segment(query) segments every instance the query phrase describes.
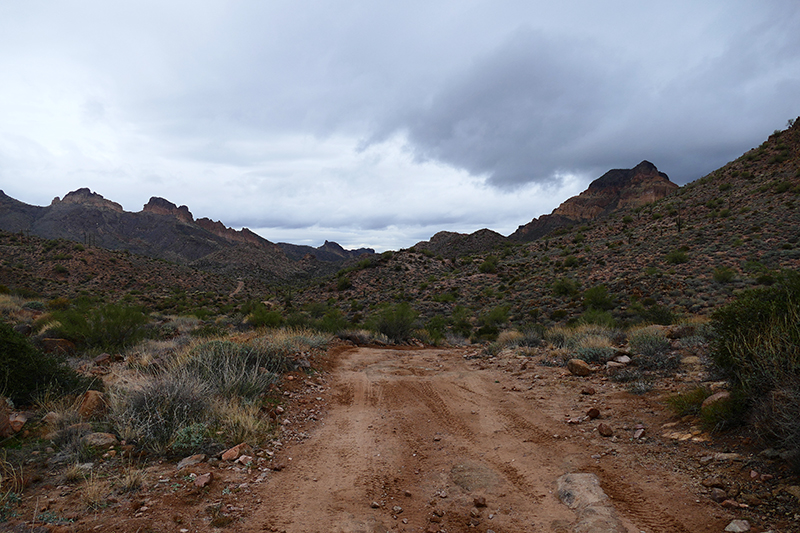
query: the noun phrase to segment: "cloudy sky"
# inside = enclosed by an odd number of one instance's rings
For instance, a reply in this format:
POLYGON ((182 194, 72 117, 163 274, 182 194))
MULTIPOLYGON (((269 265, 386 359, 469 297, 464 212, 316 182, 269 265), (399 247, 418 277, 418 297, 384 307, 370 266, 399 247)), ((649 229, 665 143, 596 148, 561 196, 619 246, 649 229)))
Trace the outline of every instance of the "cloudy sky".
POLYGON ((614 0, 515 1, 437 0, 136 1, 131 2, 44 0, 0 3, 0 188, 8 195, 33 205, 48 205, 53 198, 84 186, 136 212, 154 195, 188 206, 196 217, 209 217, 237 228, 247 226, 270 240, 318 246, 327 238, 348 247, 370 246, 380 250, 408 247, 440 230, 471 232, 487 226, 504 234, 552 209, 610 168, 630 168, 646 158, 680 184, 699 178, 757 145, 800 113, 800 4, 795 0, 618 1, 614 0))

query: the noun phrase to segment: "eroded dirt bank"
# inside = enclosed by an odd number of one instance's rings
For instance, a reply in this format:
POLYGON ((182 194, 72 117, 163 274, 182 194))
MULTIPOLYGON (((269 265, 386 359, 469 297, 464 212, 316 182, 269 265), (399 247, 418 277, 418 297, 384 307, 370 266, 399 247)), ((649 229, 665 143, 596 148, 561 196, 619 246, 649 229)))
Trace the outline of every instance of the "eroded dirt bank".
POLYGON ((618 391, 609 381, 571 377, 562 368, 496 368, 468 358, 471 353, 460 349, 403 350, 355 347, 341 354, 341 362, 328 380, 327 411, 305 441, 286 446, 275 459, 284 466, 258 486, 256 509, 232 528, 243 531, 336 532, 433 531, 572 532, 577 516, 556 497, 556 479, 568 472, 596 473, 620 521, 629 532, 721 532, 732 516, 708 499, 699 499, 693 480, 672 462, 675 444, 632 437, 638 428, 655 437, 666 418, 660 410, 650 408, 646 400, 618 391), (616 435, 602 438, 596 428, 601 421, 608 424, 616 435), (598 407, 600 419, 592 421, 581 418, 589 407, 598 407), (589 385, 596 389, 595 395, 580 394, 589 385))

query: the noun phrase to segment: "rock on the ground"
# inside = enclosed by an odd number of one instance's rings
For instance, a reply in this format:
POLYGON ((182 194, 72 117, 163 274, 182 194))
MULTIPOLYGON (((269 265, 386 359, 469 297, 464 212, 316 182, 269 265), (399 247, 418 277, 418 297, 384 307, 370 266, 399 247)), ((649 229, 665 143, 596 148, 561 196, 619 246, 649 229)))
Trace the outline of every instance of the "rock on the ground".
POLYGON ((577 514, 579 521, 575 528, 576 531, 588 531, 600 533, 622 533, 625 529, 616 517, 613 508, 608 501, 608 497, 603 491, 595 474, 574 473, 561 476, 557 481, 557 491, 559 499, 577 514))
POLYGON ((612 428, 608 425, 608 424, 602 423, 598 425, 598 432, 601 436, 605 437, 609 437, 613 436, 614 432, 612 428))
POLYGON ((743 533, 751 530, 750 525, 747 520, 734 520, 728 524, 724 531, 731 533, 743 533))
POLYGON ((213 479, 213 473, 209 472, 198 476, 194 481, 194 485, 199 488, 203 488, 210 484, 213 479))
POLYGON ((96 448, 109 448, 118 444, 119 443, 115 435, 109 433, 95 432, 84 436, 81 440, 82 443, 88 446, 96 448))
POLYGON ((249 455, 253 453, 253 451, 249 444, 245 443, 241 443, 229 449, 222 454, 221 459, 225 461, 234 461, 242 455, 247 454, 249 455))
POLYGON ((583 377, 591 375, 592 371, 589 365, 585 361, 578 359, 572 359, 568 362, 567 367, 568 371, 574 375, 583 377))
POLYGON ((177 470, 181 470, 204 462, 207 458, 205 454, 194 454, 196 455, 189 456, 183 459, 179 462, 177 466, 177 470))
POLYGON ((108 404, 103 393, 93 390, 88 390, 76 400, 75 407, 82 419, 90 419, 99 418, 106 414, 108 408, 108 404))
POLYGON ((727 391, 720 391, 710 396, 703 401, 701 405, 701 411, 706 410, 712 406, 728 400, 729 400, 731 394, 727 391))

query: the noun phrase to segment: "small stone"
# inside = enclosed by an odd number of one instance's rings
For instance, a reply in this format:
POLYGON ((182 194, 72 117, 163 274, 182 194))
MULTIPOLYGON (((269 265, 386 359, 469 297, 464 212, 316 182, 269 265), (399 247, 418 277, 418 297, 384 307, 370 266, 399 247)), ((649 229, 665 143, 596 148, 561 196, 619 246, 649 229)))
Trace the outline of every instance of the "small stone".
POLYGON ((80 441, 87 446, 97 448, 109 448, 119 443, 117 439, 113 434, 96 432, 98 433, 91 433, 85 436, 80 441))
POLYGON ((583 377, 591 375, 592 371, 588 364, 584 361, 579 359, 572 359, 567 363, 567 368, 570 373, 574 375, 583 377))
POLYGON ((631 358, 627 355, 619 355, 613 358, 613 360, 618 363, 625 365, 627 365, 631 363, 631 358))
POLYGON ((181 470, 201 463, 205 461, 207 457, 203 454, 196 454, 185 458, 180 461, 177 466, 177 470, 181 470))
POLYGON ((8 422, 10 427, 15 433, 20 431, 29 418, 23 413, 12 413, 8 418, 8 422))
POLYGON ((635 439, 639 439, 640 438, 644 435, 645 431, 645 429, 643 428, 638 428, 640 429, 636 429, 633 436, 635 439))
POLYGON ((409 498, 413 496, 412 495, 411 491, 407 490, 404 491, 404 496, 409 498))
POLYGON ((716 487, 711 490, 710 498, 717 503, 721 503, 729 498, 725 490, 716 487))
POLYGON ((705 479, 701 482, 702 485, 709 488, 720 488, 724 489, 725 485, 721 478, 716 476, 712 476, 705 479))
POLYGON ((484 496, 478 496, 473 499, 473 504, 478 508, 482 508, 487 506, 486 499, 484 496))
POLYGON ((93 390, 88 390, 77 399, 75 403, 75 407, 82 419, 91 419, 100 418, 105 415, 108 410, 108 404, 103 393, 93 390))
POLYGON ((101 366, 106 366, 113 362, 113 357, 107 353, 103 353, 95 357, 93 361, 96 365, 101 366))
POLYGON ((252 449, 249 444, 245 443, 241 443, 229 449, 222 454, 221 459, 225 461, 234 461, 244 454, 252 454, 252 449))
POLYGON ((194 481, 194 485, 198 488, 203 488, 209 485, 213 479, 213 473, 209 472, 198 476, 194 481))
POLYGON ((473 518, 479 518, 481 515, 481 513, 479 509, 475 507, 473 507, 470 511, 470 516, 473 518))
POLYGON ((252 463, 254 459, 252 456, 248 455, 242 455, 238 458, 237 458, 235 462, 244 466, 245 466, 252 463))
POLYGON ((590 408, 587 412, 587 416, 591 419, 595 419, 599 417, 600 413, 599 409, 595 408, 590 408))
POLYGON ((728 400, 730 397, 730 393, 727 391, 720 391, 710 396, 703 401, 701 405, 701 411, 705 410, 711 406, 724 401, 728 400))
POLYGON ((590 386, 586 386, 581 389, 580 393, 583 395, 592 395, 596 394, 596 390, 592 387, 590 386))
POLYGON ((401 514, 403 512, 403 508, 399 506, 393 506, 392 510, 395 515, 401 514))
POLYGON ((380 504, 378 502, 374 501, 372 503, 371 501, 370 507, 374 509, 380 508, 380 504))
POLYGON ((728 500, 724 500, 721 504, 724 508, 734 509, 738 509, 740 507, 738 502, 734 501, 736 500, 726 499, 728 500))
POLYGON ((750 531, 750 523, 746 520, 734 520, 728 524, 724 531, 730 533, 742 533, 750 531))
POLYGON ((604 423, 600 423, 597 429, 600 435, 604 437, 609 437, 613 436, 614 433, 612 428, 608 425, 604 423))

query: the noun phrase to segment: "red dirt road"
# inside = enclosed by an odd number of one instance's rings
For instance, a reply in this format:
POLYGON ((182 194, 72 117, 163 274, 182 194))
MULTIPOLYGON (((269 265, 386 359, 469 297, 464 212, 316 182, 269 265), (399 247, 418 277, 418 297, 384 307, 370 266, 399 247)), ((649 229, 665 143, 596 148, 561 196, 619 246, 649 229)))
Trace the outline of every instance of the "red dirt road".
POLYGON ((404 350, 355 347, 344 353, 329 380, 328 409, 306 441, 286 447, 277 458, 287 466, 271 475, 258 489, 259 504, 246 519, 229 528, 242 531, 311 532, 459 531, 484 532, 574 532, 577 516, 556 497, 556 480, 565 473, 587 472, 596 474, 626 532, 720 532, 730 519, 714 503, 695 495, 691 479, 669 463, 670 453, 661 446, 636 444, 624 432, 628 423, 663 424, 664 415, 648 409, 646 403, 596 379, 598 393, 590 398, 579 393, 586 380, 566 375, 562 368, 516 366, 513 360, 504 369, 465 359, 465 350, 453 349, 404 350), (615 427, 621 438, 611 441, 597 435, 597 420, 566 425, 564 415, 579 415, 592 405, 600 408, 603 420, 615 427), (486 507, 475 507, 476 498, 485 498, 486 507))

